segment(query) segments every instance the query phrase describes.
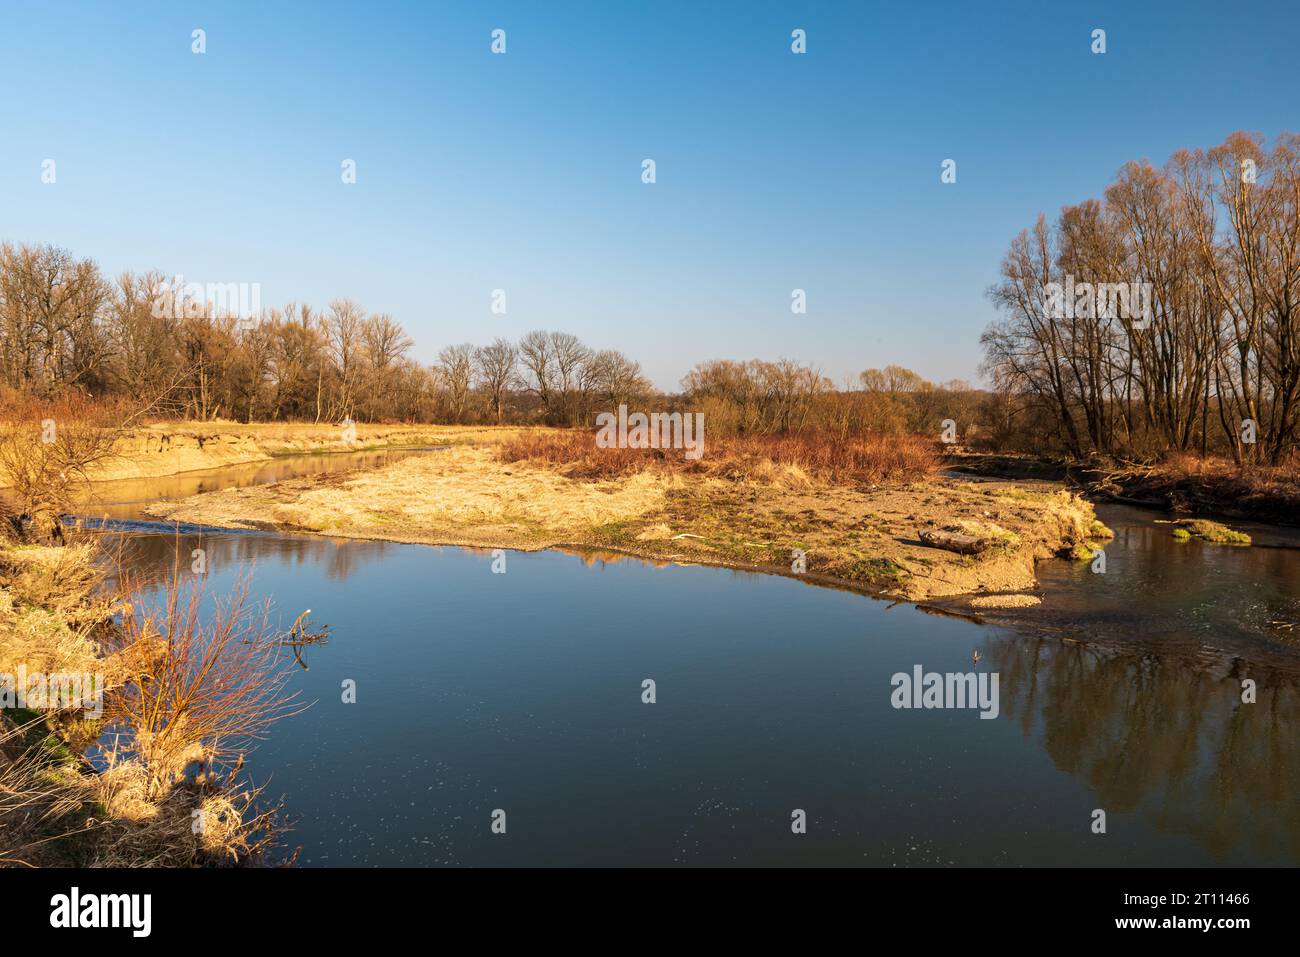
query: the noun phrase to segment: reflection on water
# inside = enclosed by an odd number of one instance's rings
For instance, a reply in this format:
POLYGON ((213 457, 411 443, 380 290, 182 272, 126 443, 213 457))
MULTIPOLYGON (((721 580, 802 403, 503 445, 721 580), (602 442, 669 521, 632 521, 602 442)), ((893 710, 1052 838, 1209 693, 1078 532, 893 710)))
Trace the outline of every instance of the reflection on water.
MULTIPOLYGON (((188 557, 195 548, 205 549, 205 559, 210 566, 242 570, 256 578, 255 591, 267 598, 278 597, 263 586, 258 567, 264 560, 274 560, 275 567, 291 575, 294 568, 310 568, 314 574, 337 581, 347 580, 361 563, 382 562, 387 551, 401 546, 383 542, 357 543, 358 547, 349 547, 352 543, 346 540, 285 536, 264 532, 243 532, 208 529, 187 529, 178 534, 170 528, 167 533, 126 535, 122 543, 123 559, 134 580, 158 582, 171 573, 177 552, 188 557)), ((122 528, 139 528, 141 523, 121 523, 122 528)))
MULTIPOLYGON (((1300 818, 1294 796, 1300 792, 1300 737, 1294 728, 1300 709, 1296 672, 1255 664, 1241 658, 1220 658, 1217 668, 1190 667, 1185 660, 1138 649, 1125 651, 1080 643, 1003 634, 995 640, 992 656, 1001 674, 1004 713, 1027 736, 1036 737, 1057 768, 1085 782, 1108 813, 1136 814, 1160 831, 1192 838, 1213 861, 1300 861, 1300 818), (1242 678, 1257 683, 1257 701, 1250 705, 1242 702, 1242 678)), ((1125 841, 1113 827, 1110 836, 1125 841)))
MULTIPOLYGON (((306 865, 619 865, 623 864, 986 865, 1294 864, 1300 861, 1296 721, 1300 714, 1293 657, 1210 649, 1211 633, 1187 639, 1196 655, 1174 653, 1176 625, 1145 620, 1142 607, 1101 607, 1101 622, 1120 611, 1157 635, 1148 643, 1138 625, 1120 642, 1077 641, 941 617, 783 578, 556 553, 509 553, 506 575, 491 574, 491 553, 369 542, 213 532, 131 536, 136 567, 171 567, 175 547, 207 549, 210 589, 219 593, 252 568, 255 594, 274 598, 273 618, 286 624, 307 607, 332 633, 293 678, 312 708, 277 726, 249 761, 253 774, 285 799, 306 865), (1001 717, 987 722, 968 710, 895 710, 890 706, 890 675, 920 664, 928 670, 967 671, 975 648, 1001 677, 1001 717), (1258 681, 1258 704, 1240 704, 1241 677, 1258 681), (509 815, 506 837, 489 833, 490 816, 499 807, 509 815), (789 816, 796 807, 808 812, 808 834, 792 835, 789 816), (1095 808, 1107 811, 1108 834, 1090 833, 1095 808), (640 702, 645 677, 657 681, 657 703, 640 702), (341 703, 343 680, 356 681, 357 703, 341 703)), ((1205 555, 1199 575, 1224 574, 1225 551, 1205 555)), ((1175 581, 1196 582, 1197 570, 1183 566, 1175 581)), ((1086 619, 1084 598, 1070 614, 1086 619)))

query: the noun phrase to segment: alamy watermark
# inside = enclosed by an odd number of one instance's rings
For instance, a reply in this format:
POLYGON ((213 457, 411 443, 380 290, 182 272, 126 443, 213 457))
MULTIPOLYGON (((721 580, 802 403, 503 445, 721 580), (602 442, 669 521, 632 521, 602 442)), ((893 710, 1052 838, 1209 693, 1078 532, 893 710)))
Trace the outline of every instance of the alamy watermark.
POLYGON ((620 404, 617 412, 602 412, 595 417, 599 430, 596 436, 596 446, 603 449, 614 448, 646 449, 651 448, 672 448, 685 449, 685 459, 698 459, 704 454, 704 413, 628 412, 626 404, 620 404))
POLYGON ((917 663, 911 673, 897 672, 891 678, 891 704, 896 709, 979 709, 981 719, 996 719, 1000 713, 999 694, 999 673, 979 672, 950 673, 924 672, 923 667, 917 663))
POLYGON ((158 297, 153 303, 152 314, 155 318, 198 318, 208 312, 217 317, 234 317, 244 321, 254 319, 261 314, 261 300, 260 283, 229 282, 225 283, 211 283, 185 282, 184 277, 179 274, 169 281, 165 280, 161 285, 158 297))
POLYGON ((91 928, 129 928, 135 938, 149 937, 151 930, 151 894, 145 893, 116 894, 102 893, 83 893, 74 885, 67 894, 57 894, 50 898, 51 912, 49 920, 51 928, 62 929, 91 928))
POLYGON ((1139 282, 1093 283, 1076 281, 1072 274, 1065 277, 1065 283, 1049 282, 1043 286, 1045 301, 1044 310, 1046 319, 1108 319, 1119 318, 1131 320, 1135 329, 1145 329, 1152 319, 1152 284, 1139 282))
POLYGON ((28 672, 25 664, 20 664, 16 673, 0 672, 0 709, 60 710, 78 708, 89 718, 101 718, 104 712, 104 679, 101 674, 60 672, 48 674, 38 671, 28 672))

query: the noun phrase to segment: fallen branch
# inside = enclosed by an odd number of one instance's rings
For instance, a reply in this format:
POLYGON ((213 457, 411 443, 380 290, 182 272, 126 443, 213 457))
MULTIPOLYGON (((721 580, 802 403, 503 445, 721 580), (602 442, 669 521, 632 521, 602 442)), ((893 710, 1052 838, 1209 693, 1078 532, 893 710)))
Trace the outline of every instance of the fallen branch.
POLYGON ((919 532, 919 539, 925 545, 965 555, 976 555, 985 551, 995 543, 992 539, 959 533, 926 529, 919 532))

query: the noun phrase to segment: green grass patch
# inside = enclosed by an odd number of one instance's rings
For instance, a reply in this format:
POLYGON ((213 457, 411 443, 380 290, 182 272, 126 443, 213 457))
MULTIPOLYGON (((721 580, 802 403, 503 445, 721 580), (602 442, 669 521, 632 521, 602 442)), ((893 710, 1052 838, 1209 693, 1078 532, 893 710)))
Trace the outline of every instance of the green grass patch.
POLYGON ((877 585, 895 584, 909 577, 910 573, 891 559, 883 558, 860 559, 852 563, 847 576, 850 580, 863 581, 877 585))
POLYGON ((1253 544, 1250 535, 1232 529, 1220 523, 1202 519, 1186 519, 1176 523, 1174 533, 1177 538, 1180 531, 1209 543, 1244 546, 1253 544))

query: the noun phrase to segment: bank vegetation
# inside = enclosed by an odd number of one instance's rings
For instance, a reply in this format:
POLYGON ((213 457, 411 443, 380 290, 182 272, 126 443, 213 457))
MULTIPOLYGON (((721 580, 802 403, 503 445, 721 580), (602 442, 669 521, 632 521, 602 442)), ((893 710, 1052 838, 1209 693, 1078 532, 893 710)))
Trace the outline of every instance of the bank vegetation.
POLYGON ((0 866, 153 866, 240 865, 258 862, 280 844, 283 823, 276 807, 243 772, 245 750, 298 705, 286 684, 292 663, 263 609, 249 602, 246 586, 211 606, 186 556, 160 581, 137 581, 121 542, 61 521, 78 477, 112 445, 117 428, 72 405, 61 407, 56 438, 37 424, 10 425, 0 438, 0 467, 10 488, 0 526, 0 866))

